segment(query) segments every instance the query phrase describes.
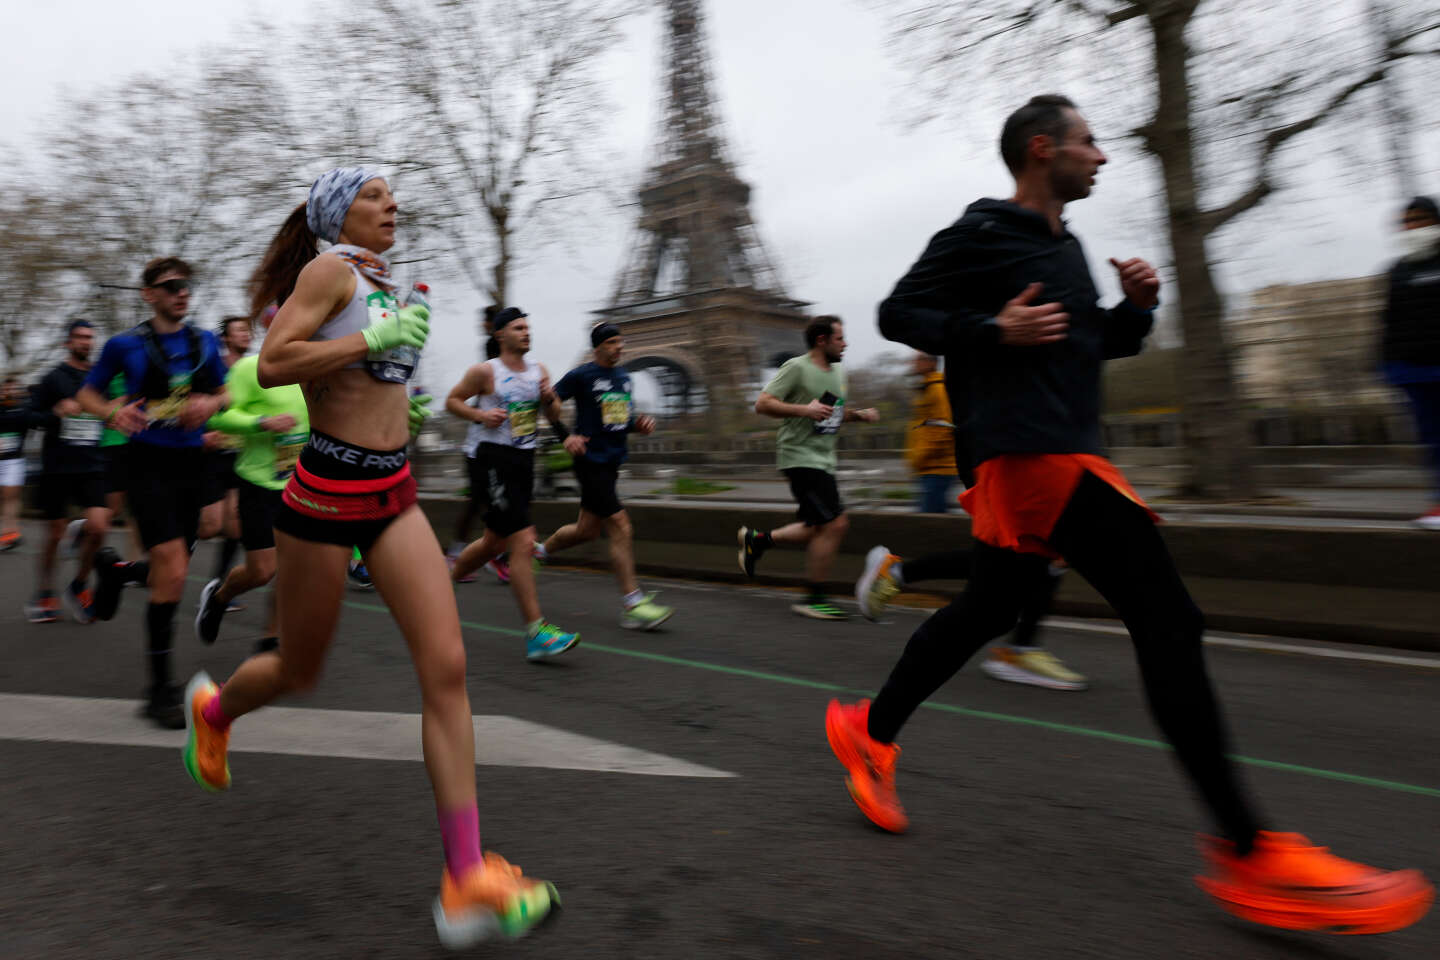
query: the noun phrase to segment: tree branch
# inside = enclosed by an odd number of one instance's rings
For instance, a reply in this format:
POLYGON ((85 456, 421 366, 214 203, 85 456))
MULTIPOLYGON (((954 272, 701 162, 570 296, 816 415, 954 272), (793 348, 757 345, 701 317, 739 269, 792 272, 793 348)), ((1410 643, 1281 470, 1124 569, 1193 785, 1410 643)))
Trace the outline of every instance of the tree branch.
POLYGON ((1383 79, 1391 63, 1401 55, 1396 55, 1373 69, 1367 74, 1336 91, 1323 105, 1308 116, 1270 131, 1263 139, 1256 163, 1256 173, 1250 185, 1229 203, 1199 213, 1200 230, 1209 235, 1258 204, 1274 190, 1270 177, 1273 158, 1284 145, 1296 137, 1314 128, 1358 93, 1383 79))

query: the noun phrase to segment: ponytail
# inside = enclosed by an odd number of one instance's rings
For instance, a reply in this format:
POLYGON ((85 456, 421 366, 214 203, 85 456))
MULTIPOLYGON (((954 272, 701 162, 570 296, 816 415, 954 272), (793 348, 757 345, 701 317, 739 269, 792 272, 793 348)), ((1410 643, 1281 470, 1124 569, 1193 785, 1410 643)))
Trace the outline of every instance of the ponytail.
POLYGON ((271 304, 282 305, 293 291, 301 271, 318 256, 318 239, 307 223, 306 204, 302 203, 293 210, 270 243, 260 264, 250 278, 251 317, 257 317, 271 304))

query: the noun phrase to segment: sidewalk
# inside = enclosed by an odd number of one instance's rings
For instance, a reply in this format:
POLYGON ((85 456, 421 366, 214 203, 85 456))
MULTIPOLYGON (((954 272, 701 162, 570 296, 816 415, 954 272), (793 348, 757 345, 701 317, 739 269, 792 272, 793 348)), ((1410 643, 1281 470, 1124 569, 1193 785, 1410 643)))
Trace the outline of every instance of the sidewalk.
MULTIPOLYGON (((1274 503, 1176 502, 1168 488, 1140 485, 1135 489, 1158 513, 1202 521, 1210 516, 1316 519, 1405 523, 1435 506, 1427 492, 1419 489, 1284 488, 1265 491, 1274 503)), ((628 502, 690 501, 737 506, 793 504, 787 483, 781 476, 759 474, 756 479, 710 476, 678 468, 673 476, 728 485, 733 489, 706 495, 665 495, 658 493, 670 484, 667 478, 631 475, 619 481, 620 498, 628 502)), ((848 505, 867 509, 904 512, 913 510, 911 485, 882 476, 846 478, 842 467, 841 488, 848 505), (851 495, 856 489, 869 493, 861 498, 851 495)))

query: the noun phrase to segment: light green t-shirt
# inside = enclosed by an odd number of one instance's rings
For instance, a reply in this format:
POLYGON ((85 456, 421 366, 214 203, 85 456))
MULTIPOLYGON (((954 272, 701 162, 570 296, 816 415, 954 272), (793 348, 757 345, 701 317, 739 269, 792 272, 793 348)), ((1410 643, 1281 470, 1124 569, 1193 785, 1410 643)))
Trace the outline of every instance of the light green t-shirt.
POLYGON ((818 469, 833 473, 837 470, 836 435, 844 417, 846 385, 841 364, 832 364, 829 370, 823 370, 816 366, 807 354, 788 360, 764 388, 765 392, 786 403, 805 404, 829 394, 834 398, 832 415, 824 421, 790 417, 783 420, 777 433, 777 467, 782 470, 798 467, 818 469))
POLYGON ((300 453, 309 437, 308 411, 302 389, 295 384, 263 389, 258 382, 258 356, 240 358, 230 369, 225 383, 231 399, 231 406, 208 421, 208 428, 243 437, 244 443, 234 470, 239 477, 255 485, 272 490, 282 489, 293 472, 300 453), (267 431, 258 426, 261 419, 287 413, 296 419, 295 426, 282 433, 267 431))

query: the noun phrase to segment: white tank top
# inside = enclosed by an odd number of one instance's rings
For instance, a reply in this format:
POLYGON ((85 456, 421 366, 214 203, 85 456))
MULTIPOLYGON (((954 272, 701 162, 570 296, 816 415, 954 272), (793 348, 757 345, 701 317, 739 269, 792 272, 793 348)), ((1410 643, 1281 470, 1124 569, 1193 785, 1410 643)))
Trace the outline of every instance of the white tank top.
MULTIPOLYGON (((474 458, 482 439, 482 432, 485 428, 478 422, 472 421, 468 424, 463 447, 465 455, 470 458, 474 458)), ((478 398, 472 398, 466 401, 466 406, 478 407, 478 398)))
POLYGON ((541 373, 540 365, 528 359, 524 371, 516 371, 509 369, 499 357, 485 361, 491 368, 494 380, 494 392, 480 397, 478 405, 480 410, 503 409, 509 415, 498 427, 490 428, 476 422, 478 443, 490 443, 531 450, 536 446, 538 422, 541 373))
MULTIPOLYGON (((310 339, 327 341, 336 340, 361 331, 383 316, 385 312, 399 309, 398 301, 390 292, 373 288, 369 280, 352 264, 347 264, 355 277, 355 289, 350 300, 336 316, 322 324, 310 339)), ((403 383, 410 379, 418 362, 420 352, 410 347, 397 347, 349 364, 344 369, 366 369, 378 380, 403 383)))

